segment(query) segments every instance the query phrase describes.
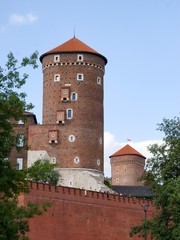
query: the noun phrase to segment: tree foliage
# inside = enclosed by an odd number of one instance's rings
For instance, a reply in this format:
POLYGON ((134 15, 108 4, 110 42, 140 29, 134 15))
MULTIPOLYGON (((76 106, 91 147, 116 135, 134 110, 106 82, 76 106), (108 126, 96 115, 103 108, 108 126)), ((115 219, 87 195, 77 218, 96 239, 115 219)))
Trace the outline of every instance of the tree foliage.
POLYGON ((149 146, 149 151, 152 153, 153 157, 147 160, 146 170, 142 178, 145 182, 147 184, 151 186, 154 193, 154 201, 156 210, 156 213, 151 219, 144 221, 142 225, 133 227, 130 234, 131 235, 139 233, 144 236, 148 234, 157 240, 180 240, 180 118, 176 117, 172 119, 163 119, 162 123, 158 125, 158 130, 164 132, 163 144, 159 145, 156 144, 149 146))
POLYGON ((29 75, 21 73, 21 68, 31 65, 33 68, 37 68, 37 59, 38 53, 34 52, 29 58, 23 58, 19 66, 17 60, 12 53, 9 53, 7 57, 7 62, 4 68, 0 67, 0 239, 5 240, 28 239, 24 234, 29 231, 29 227, 27 219, 40 214, 50 205, 48 203, 40 206, 35 203, 30 203, 26 206, 18 206, 18 195, 22 192, 27 192, 28 190, 27 182, 25 180, 25 173, 14 169, 8 159, 11 150, 16 144, 16 137, 13 132, 13 127, 12 120, 18 120, 23 118, 23 111, 31 109, 34 106, 26 103, 26 94, 20 91, 22 86, 24 85, 29 75))
POLYGON ((43 182, 48 183, 52 185, 57 185, 59 178, 59 171, 55 169, 55 165, 51 163, 50 162, 48 159, 37 159, 39 160, 35 161, 33 165, 27 169, 27 178, 31 180, 39 182, 43 182))
POLYGON ((104 184, 111 189, 112 187, 111 183, 111 179, 107 177, 105 177, 104 180, 104 184))
POLYGON ((12 148, 15 144, 15 136, 11 133, 13 133, 13 126, 10 120, 13 119, 17 120, 23 117, 23 111, 32 109, 33 105, 31 103, 29 104, 26 103, 26 93, 20 91, 21 87, 25 84, 28 77, 27 73, 20 73, 20 69, 29 65, 30 65, 34 68, 38 68, 37 67, 36 59, 37 61, 38 52, 34 52, 29 58, 26 57, 22 59, 21 63, 17 67, 18 61, 14 56, 13 53, 10 52, 7 57, 8 59, 6 64, 4 68, 0 67, 0 158, 7 158, 12 148))
POLYGON ((6 198, 0 201, 0 211, 1 215, 0 222, 0 239, 3 240, 27 240, 26 233, 30 230, 29 227, 28 221, 27 219, 31 218, 35 215, 40 215, 45 211, 47 211, 47 209, 50 205, 50 203, 43 203, 40 208, 39 204, 30 202, 25 206, 19 206, 18 203, 17 198, 14 197, 10 200, 6 198))

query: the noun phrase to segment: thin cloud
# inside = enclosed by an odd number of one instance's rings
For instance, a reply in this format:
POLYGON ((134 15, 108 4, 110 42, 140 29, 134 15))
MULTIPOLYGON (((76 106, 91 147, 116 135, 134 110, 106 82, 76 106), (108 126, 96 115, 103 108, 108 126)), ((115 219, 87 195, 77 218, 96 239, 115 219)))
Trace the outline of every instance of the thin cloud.
POLYGON ((11 25, 20 25, 31 24, 35 22, 36 20, 37 22, 38 17, 32 14, 33 13, 29 13, 26 15, 21 15, 14 13, 15 14, 11 14, 9 18, 9 21, 11 25))
POLYGON ((149 140, 138 142, 129 141, 127 142, 118 142, 113 134, 109 132, 105 132, 104 135, 104 172, 105 176, 111 177, 111 170, 110 159, 109 157, 121 148, 128 144, 138 151, 139 152, 148 159, 148 158, 152 157, 151 153, 149 152, 147 147, 151 145, 156 143, 158 144, 162 144, 162 140, 149 140))

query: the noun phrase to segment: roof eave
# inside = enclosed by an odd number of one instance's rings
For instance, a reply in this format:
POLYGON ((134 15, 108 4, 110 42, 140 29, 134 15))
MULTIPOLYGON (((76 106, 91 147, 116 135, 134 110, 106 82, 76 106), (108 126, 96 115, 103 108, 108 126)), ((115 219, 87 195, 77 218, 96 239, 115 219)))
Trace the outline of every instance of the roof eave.
POLYGON ((110 156, 109 157, 109 158, 113 157, 124 156, 130 155, 139 156, 145 159, 147 158, 142 155, 138 154, 120 154, 114 155, 114 154, 110 156))
POLYGON ((39 59, 42 64, 42 60, 45 56, 55 54, 70 53, 83 53, 92 54, 100 57, 104 60, 105 64, 106 65, 108 61, 107 58, 102 55, 98 53, 86 51, 58 51, 54 52, 47 52, 41 55, 39 59))

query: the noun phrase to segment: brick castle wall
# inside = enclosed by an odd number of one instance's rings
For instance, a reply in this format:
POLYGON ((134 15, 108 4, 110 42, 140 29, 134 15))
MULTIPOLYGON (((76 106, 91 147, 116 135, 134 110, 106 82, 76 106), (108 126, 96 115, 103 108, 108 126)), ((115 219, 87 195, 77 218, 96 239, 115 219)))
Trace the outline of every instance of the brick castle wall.
POLYGON ((109 239, 118 240, 120 239, 125 240, 135 239, 133 240, 142 239, 135 235, 133 239, 129 237, 130 226, 131 226, 141 223, 144 217, 144 213, 141 206, 142 203, 146 203, 150 204, 147 214, 147 218, 151 216, 154 210, 153 205, 151 201, 136 199, 138 198, 130 198, 111 194, 89 191, 65 187, 54 187, 46 184, 32 183, 30 185, 31 189, 29 194, 21 196, 21 203, 25 203, 28 201, 36 201, 40 202, 44 201, 51 202, 52 206, 41 216, 35 217, 30 220, 30 227, 31 231, 28 235, 31 240, 60 240, 80 240, 78 239, 87 240, 111 240, 109 239))

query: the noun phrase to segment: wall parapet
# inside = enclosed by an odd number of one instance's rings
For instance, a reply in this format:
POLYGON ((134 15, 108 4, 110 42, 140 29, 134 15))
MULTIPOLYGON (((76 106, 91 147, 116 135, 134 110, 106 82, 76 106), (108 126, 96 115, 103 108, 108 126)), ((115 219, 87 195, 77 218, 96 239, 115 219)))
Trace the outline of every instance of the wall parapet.
POLYGON ((114 194, 106 192, 99 192, 82 189, 68 187, 62 186, 56 186, 50 185, 46 183, 33 182, 29 182, 29 184, 30 192, 34 191, 34 195, 43 195, 47 197, 47 195, 50 197, 56 194, 56 197, 62 198, 62 196, 78 197, 78 199, 90 199, 95 200, 98 204, 98 200, 100 200, 107 203, 108 204, 107 202, 115 202, 131 204, 136 204, 141 205, 145 203, 146 203, 153 207, 154 205, 152 200, 145 199, 141 198, 132 197, 119 195, 120 194, 114 194))

